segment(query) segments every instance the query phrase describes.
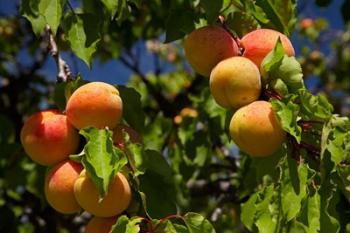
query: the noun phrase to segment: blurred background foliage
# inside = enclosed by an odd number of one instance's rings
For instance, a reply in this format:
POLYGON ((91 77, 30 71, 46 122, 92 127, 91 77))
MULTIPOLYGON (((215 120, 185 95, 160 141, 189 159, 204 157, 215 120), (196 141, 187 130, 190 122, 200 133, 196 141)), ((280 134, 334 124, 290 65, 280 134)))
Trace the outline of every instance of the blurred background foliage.
MULTIPOLYGON (((74 75, 80 74, 84 79, 107 82, 135 88, 141 94, 141 103, 130 99, 130 104, 140 105, 145 115, 145 127, 138 129, 147 147, 159 151, 168 158, 174 173, 174 182, 176 190, 176 199, 182 212, 193 211, 202 213, 214 223, 217 232, 223 233, 244 232, 239 219, 239 204, 247 199, 248 195, 256 186, 256 182, 249 173, 250 162, 239 158, 238 151, 228 139, 225 128, 227 119, 226 111, 217 106, 210 96, 207 80, 194 74, 184 58, 181 39, 175 42, 164 44, 164 40, 179 39, 198 25, 205 23, 200 20, 203 13, 200 7, 195 8, 186 1, 178 0, 130 1, 128 9, 115 15, 118 20, 112 21, 104 20, 102 9, 94 0, 70 1, 76 11, 82 6, 85 12, 90 12, 98 16, 96 20, 101 38, 94 56, 91 70, 71 52, 63 29, 59 27, 56 38, 61 52, 72 68, 74 75), (179 30, 171 31, 172 16, 183 23, 183 33, 179 30), (196 14, 184 12, 185 8, 196 14), (165 30, 171 38, 165 38, 165 30)), ((28 21, 20 15, 19 1, 0 0, 0 218, 0 232, 61 232, 78 232, 90 216, 62 216, 48 206, 43 197, 43 179, 46 169, 31 162, 24 153, 19 140, 19 133, 24 120, 29 115, 40 110, 55 107, 54 98, 56 67, 40 37, 35 36, 28 21)), ((303 68, 304 78, 308 88, 314 93, 325 93, 335 108, 335 112, 350 117, 350 0, 299 0, 297 7, 297 22, 287 22, 286 26, 292 29, 292 40, 297 50, 297 57, 303 68), (342 17, 342 22, 332 22, 334 14, 342 17)), ((243 15, 243 9, 227 18, 228 26, 240 36, 258 25, 273 26, 263 20, 259 22, 243 15)))

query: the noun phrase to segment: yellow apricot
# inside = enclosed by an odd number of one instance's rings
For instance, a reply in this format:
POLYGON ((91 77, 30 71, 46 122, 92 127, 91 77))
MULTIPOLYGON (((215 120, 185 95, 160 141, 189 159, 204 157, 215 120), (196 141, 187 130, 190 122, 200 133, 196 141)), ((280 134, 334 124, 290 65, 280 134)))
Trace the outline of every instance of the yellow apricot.
POLYGON ((125 132, 129 135, 130 139, 130 142, 135 143, 142 143, 142 140, 139 134, 132 128, 128 126, 123 124, 120 124, 116 126, 113 131, 113 141, 115 145, 122 149, 124 149, 124 141, 123 132, 125 132))
POLYGON ((286 134, 281 127, 270 102, 264 101, 256 101, 237 110, 232 117, 229 128, 231 137, 237 146, 243 151, 253 157, 265 157, 271 155, 279 149, 285 140, 286 134))
POLYGON ((185 48, 185 55, 188 61, 196 72, 204 76, 209 76, 211 71, 218 62, 229 57, 236 56, 239 54, 239 50, 237 44, 231 36, 226 30, 221 27, 215 26, 206 26, 192 31, 185 40, 184 50, 185 48))
POLYGON ((210 76, 210 87, 211 93, 217 103, 221 106, 225 108, 231 108, 235 109, 248 104, 258 99, 261 91, 261 80, 259 71, 256 65, 248 59, 244 57, 235 56, 235 57, 227 58, 216 65, 212 72, 210 76))
POLYGON ((244 50, 243 56, 250 59, 252 61, 260 68, 261 62, 269 52, 273 50, 279 37, 281 38, 282 45, 286 54, 289 56, 294 56, 295 52, 293 47, 289 39, 283 34, 277 31, 270 29, 257 29, 247 34, 241 39, 240 43, 244 50))
POLYGON ((79 145, 79 135, 75 128, 68 122, 67 117, 56 110, 47 110, 41 112, 35 113, 26 120, 21 130, 20 139, 25 151, 32 160, 42 165, 50 166, 55 164, 68 158, 69 155, 75 153, 79 145))
POLYGON ((131 200, 131 189, 127 180, 122 173, 118 173, 115 177, 111 182, 108 188, 108 191, 104 198, 101 201, 98 191, 90 177, 86 173, 84 169, 76 181, 74 185, 74 193, 77 201, 82 208, 88 212, 96 216, 101 217, 109 217, 117 215, 126 210, 131 200))
POLYGON ((81 129, 87 127, 106 128, 113 129, 119 122, 122 116, 122 101, 120 97, 117 89, 113 86, 109 84, 101 82, 91 82, 80 87, 76 90, 74 92, 67 102, 66 111, 68 119, 76 128, 81 129))
POLYGON ((110 233, 112 226, 116 223, 117 219, 117 217, 111 217, 107 218, 97 217, 95 216, 89 221, 85 229, 84 233, 110 233))
POLYGON ((80 173, 83 169, 82 165, 71 160, 67 160, 60 163, 51 168, 47 174, 45 180, 45 195, 46 199, 51 206, 57 211, 64 214, 69 214, 77 212, 81 210, 81 208, 77 202, 74 195, 74 184, 80 173))

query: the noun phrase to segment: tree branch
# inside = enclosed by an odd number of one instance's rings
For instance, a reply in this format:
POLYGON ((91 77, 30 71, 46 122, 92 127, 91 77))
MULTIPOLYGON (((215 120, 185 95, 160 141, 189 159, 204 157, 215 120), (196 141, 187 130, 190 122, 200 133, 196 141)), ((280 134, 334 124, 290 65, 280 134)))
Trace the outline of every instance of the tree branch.
POLYGON ((49 25, 46 25, 45 29, 45 33, 46 39, 48 43, 48 48, 52 57, 54 58, 57 66, 58 71, 57 78, 57 82, 67 82, 72 80, 71 73, 70 69, 67 63, 63 60, 59 54, 58 48, 53 35, 51 29, 49 25))

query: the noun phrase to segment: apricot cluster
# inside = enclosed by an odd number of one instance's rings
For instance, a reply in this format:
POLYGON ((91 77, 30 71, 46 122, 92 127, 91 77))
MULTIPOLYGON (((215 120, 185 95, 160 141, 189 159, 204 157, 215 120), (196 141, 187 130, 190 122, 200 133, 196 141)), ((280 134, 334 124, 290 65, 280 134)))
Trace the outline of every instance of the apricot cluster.
POLYGON ((268 29, 258 29, 247 34, 239 40, 234 38, 224 29, 218 26, 206 26, 195 30, 189 34, 185 41, 185 54, 189 62, 196 72, 204 76, 209 76, 209 85, 211 93, 217 104, 228 109, 234 110, 235 112, 231 119, 229 129, 231 138, 240 149, 253 157, 263 157, 271 155, 279 149, 285 140, 286 134, 283 130, 274 111, 270 102, 259 99, 261 95, 262 87, 266 84, 262 82, 261 73, 261 64, 263 60, 274 48, 278 39, 280 38, 285 54, 289 56, 294 56, 294 49, 289 39, 283 34, 274 30, 268 29))
POLYGON ((87 226, 86 232, 108 232, 115 221, 117 215, 126 210, 131 200, 131 189, 127 179, 121 172, 116 175, 109 185, 107 195, 101 200, 97 189, 82 164, 69 159, 69 155, 77 153, 80 141, 78 130, 89 127, 113 129, 113 140, 115 145, 123 149, 124 145, 123 132, 128 133, 132 142, 140 142, 141 140, 136 132, 129 127, 120 123, 122 116, 123 103, 118 91, 114 86, 101 82, 91 82, 80 87, 74 92, 67 102, 65 114, 55 110, 48 110, 36 113, 26 120, 21 131, 21 142, 26 153, 36 163, 49 167, 45 180, 44 192, 47 202, 57 211, 64 214, 71 214, 84 210, 95 216, 87 226))

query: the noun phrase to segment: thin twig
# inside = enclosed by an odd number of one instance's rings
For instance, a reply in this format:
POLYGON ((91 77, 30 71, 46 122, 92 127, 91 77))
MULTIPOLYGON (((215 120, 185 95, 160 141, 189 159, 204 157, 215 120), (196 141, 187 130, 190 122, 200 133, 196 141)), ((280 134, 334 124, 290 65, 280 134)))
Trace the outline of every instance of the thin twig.
POLYGON ((70 69, 67 63, 63 60, 59 54, 58 48, 53 36, 52 31, 49 25, 46 25, 45 29, 45 33, 46 39, 48 42, 48 51, 49 49, 51 55, 55 60, 57 67, 58 71, 57 78, 57 82, 67 82, 72 80, 71 73, 70 69))

